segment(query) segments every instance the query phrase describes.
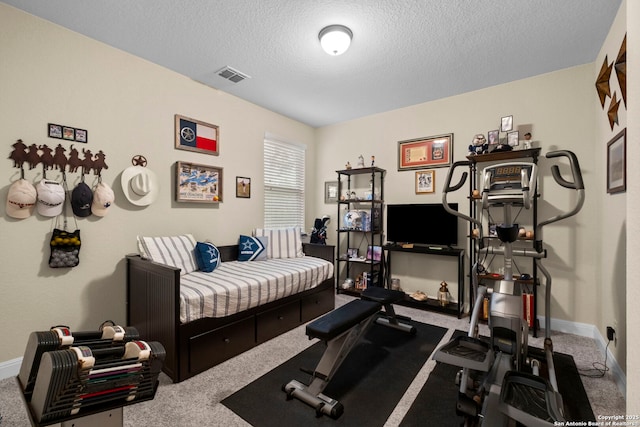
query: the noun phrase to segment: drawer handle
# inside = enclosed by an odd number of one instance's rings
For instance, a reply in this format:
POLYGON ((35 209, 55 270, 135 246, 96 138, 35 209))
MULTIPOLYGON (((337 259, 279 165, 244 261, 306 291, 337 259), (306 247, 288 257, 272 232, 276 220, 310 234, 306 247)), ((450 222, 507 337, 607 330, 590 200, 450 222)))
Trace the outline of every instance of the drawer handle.
POLYGON ((224 340, 223 340, 225 344, 229 344, 231 340, 228 338, 224 338, 224 340))
POLYGON ((278 316, 278 320, 282 321, 283 319, 284 321, 284 316, 278 316))

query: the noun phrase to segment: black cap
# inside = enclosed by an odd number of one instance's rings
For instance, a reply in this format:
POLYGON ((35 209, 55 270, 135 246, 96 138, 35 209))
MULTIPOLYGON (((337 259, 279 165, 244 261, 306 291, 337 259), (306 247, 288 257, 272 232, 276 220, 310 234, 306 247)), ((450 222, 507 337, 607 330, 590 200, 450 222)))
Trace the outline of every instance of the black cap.
POLYGON ((91 215, 91 209, 93 194, 89 186, 85 183, 81 182, 73 189, 72 194, 71 203, 74 214, 79 217, 86 217, 91 215))

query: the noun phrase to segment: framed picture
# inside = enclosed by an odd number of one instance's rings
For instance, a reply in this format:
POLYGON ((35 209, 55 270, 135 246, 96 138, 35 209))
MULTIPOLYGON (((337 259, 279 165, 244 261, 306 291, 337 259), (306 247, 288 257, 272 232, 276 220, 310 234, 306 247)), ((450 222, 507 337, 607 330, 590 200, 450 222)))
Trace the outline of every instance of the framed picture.
POLYGON ((489 145, 498 145, 499 143, 499 131, 497 128, 496 130, 492 130, 488 132, 487 139, 489 145))
POLYGON ((367 251, 366 260, 375 261, 381 261, 382 257, 382 247, 380 246, 368 246, 367 251))
POLYGON ((607 193, 611 194, 625 192, 626 190, 626 128, 625 128, 610 140, 607 145, 607 193))
POLYGON ((424 138, 402 141, 398 142, 398 171, 416 169, 421 169, 427 167, 442 167, 451 166, 453 154, 453 133, 424 138))
POLYGON ((88 139, 88 135, 87 130, 81 129, 75 129, 75 141, 85 143, 87 143, 88 139))
POLYGON ((250 198, 251 192, 251 178, 246 177, 242 177, 236 176, 236 197, 241 198, 250 198))
POLYGON ((71 127, 69 127, 63 126, 62 131, 62 138, 66 140, 71 140, 71 141, 75 140, 75 129, 71 127))
POLYGON ((222 168, 211 166, 178 161, 176 164, 176 201, 181 202, 192 202, 215 203, 222 202, 222 188, 223 183, 222 178, 222 168))
POLYGON ((519 131, 513 131, 508 133, 507 132, 507 137, 508 145, 513 147, 519 145, 519 131))
POLYGON ((324 183, 324 202, 328 204, 329 203, 337 203, 339 196, 339 181, 329 181, 324 183))
POLYGON ((48 126, 48 137, 62 139, 62 127, 61 125, 49 123, 48 126))
POLYGON ((359 255, 359 249, 357 248, 348 248, 347 253, 347 257, 350 259, 357 259, 359 255))
POLYGON ((219 126, 175 114, 175 148, 190 151, 213 155, 219 155, 219 126))
POLYGON ((426 171, 417 171, 415 174, 415 193, 420 194, 433 193, 435 190, 435 170, 428 170, 426 171))
POLYGON ((508 132, 512 130, 513 128, 513 116, 506 116, 501 118, 501 129, 500 127, 501 132, 508 132))

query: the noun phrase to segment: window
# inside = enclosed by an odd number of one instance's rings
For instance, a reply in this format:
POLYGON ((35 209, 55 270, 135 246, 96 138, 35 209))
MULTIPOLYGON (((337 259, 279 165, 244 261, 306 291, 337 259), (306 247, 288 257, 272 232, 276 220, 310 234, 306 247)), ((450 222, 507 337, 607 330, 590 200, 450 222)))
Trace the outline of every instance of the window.
POLYGON ((299 144, 288 143, 266 136, 264 144, 264 228, 276 228, 297 226, 304 229, 304 207, 305 197, 304 192, 305 184, 304 180, 305 174, 305 154, 306 146, 299 144))

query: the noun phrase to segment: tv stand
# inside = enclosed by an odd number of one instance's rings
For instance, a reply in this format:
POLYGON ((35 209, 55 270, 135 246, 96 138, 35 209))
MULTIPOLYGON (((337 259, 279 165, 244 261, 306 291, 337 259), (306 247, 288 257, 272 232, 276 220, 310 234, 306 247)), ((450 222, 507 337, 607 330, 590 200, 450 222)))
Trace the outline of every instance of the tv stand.
POLYGON ((431 310, 445 313, 455 315, 460 319, 464 313, 464 304, 465 282, 464 271, 465 267, 464 256, 464 249, 449 247, 428 246, 412 245, 411 247, 401 244, 387 244, 383 246, 384 260, 384 285, 391 290, 392 253, 396 252, 414 253, 428 255, 450 256, 457 258, 458 281, 457 285, 457 303, 450 303, 443 307, 438 300, 433 298, 423 301, 415 301, 407 295, 404 300, 397 303, 406 306, 426 310, 431 310))

